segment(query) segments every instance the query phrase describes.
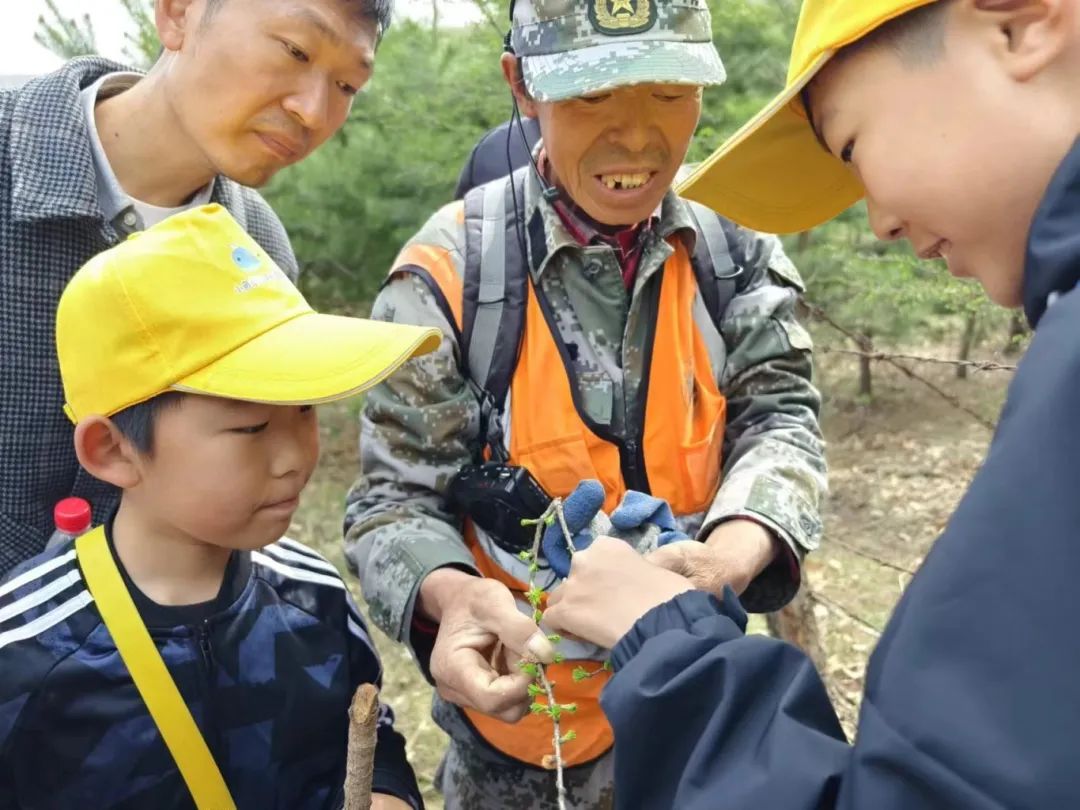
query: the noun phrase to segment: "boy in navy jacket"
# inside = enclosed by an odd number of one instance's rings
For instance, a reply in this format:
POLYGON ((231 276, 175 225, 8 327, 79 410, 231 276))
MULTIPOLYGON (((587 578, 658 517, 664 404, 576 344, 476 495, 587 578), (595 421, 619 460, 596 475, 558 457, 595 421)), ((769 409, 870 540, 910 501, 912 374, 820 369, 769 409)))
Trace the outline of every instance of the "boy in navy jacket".
MULTIPOLYGON (((118 507, 103 527, 19 565, 0 586, 0 808, 267 808, 332 808, 342 806, 349 702, 359 683, 380 683, 380 662, 355 605, 332 564, 284 535, 318 457, 318 425, 312 405, 353 395, 382 379, 404 361, 437 345, 438 331, 316 314, 281 270, 221 206, 211 205, 178 214, 90 260, 65 288, 57 313, 57 351, 79 461, 89 473, 124 490, 118 507), (141 680, 134 674, 155 660, 165 671, 141 680), (178 695, 179 714, 160 710, 169 695, 178 695), (131 624, 116 620, 121 603, 130 607, 131 624)), ((423 803, 388 706, 378 716, 373 781, 375 809, 420 808, 423 803)))
POLYGON ((846 742, 817 671, 800 651, 775 639, 744 636, 745 616, 731 592, 723 602, 692 588, 692 581, 650 565, 620 541, 604 538, 574 557, 571 575, 544 615, 551 627, 610 647, 616 672, 601 700, 615 730, 616 804, 624 808, 912 810, 916 808, 1080 808, 1080 648, 1074 611, 1080 536, 1080 215, 1080 2, 1069 0, 804 0, 786 91, 694 174, 685 193, 754 228, 797 232, 819 224, 865 194, 872 228, 881 239, 907 239, 922 258, 945 257, 952 274, 977 278, 997 304, 1023 307, 1036 335, 1014 378, 988 457, 941 537, 902 598, 870 662, 856 742, 846 742))

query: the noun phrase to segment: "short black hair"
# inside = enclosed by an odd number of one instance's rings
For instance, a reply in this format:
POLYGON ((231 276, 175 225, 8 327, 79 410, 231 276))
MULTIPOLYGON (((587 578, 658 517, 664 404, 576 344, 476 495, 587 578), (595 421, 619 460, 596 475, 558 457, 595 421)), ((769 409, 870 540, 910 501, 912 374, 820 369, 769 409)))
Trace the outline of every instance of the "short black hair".
POLYGON ((907 12, 883 24, 856 42, 842 50, 841 54, 872 47, 885 47, 894 51, 906 64, 917 65, 936 62, 945 51, 945 18, 950 4, 949 0, 937 0, 907 12))
MULTIPOLYGON (((841 49, 834 58, 841 59, 866 49, 877 47, 890 49, 906 64, 915 67, 934 63, 943 55, 946 47, 945 28, 945 17, 952 0, 937 0, 916 8, 884 23, 857 41, 841 49)), ((817 125, 813 118, 810 96, 812 82, 799 93, 812 129, 823 147, 827 149, 817 125)))
POLYGON ((168 391, 145 401, 129 407, 113 415, 110 419, 117 428, 136 448, 141 454, 152 455, 154 447, 154 430, 158 415, 165 409, 177 406, 186 395, 182 392, 168 391))
MULTIPOLYGON (((393 0, 338 0, 338 2, 344 3, 350 7, 357 18, 376 24, 377 42, 381 40, 391 23, 393 14, 393 0)), ((208 0, 201 24, 206 25, 211 21, 215 13, 226 0, 208 0)))

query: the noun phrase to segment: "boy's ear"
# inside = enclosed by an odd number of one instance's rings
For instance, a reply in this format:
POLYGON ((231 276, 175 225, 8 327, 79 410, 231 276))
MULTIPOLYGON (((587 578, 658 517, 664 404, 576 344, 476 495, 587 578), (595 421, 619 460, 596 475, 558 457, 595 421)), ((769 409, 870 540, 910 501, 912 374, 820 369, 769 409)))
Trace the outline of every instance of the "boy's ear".
POLYGON ((141 478, 141 469, 138 452, 107 417, 91 416, 80 420, 75 429, 74 440, 78 462, 94 477, 123 489, 129 489, 138 484, 141 478))
POLYGON ((1068 46, 1076 25, 1076 8, 1072 0, 972 0, 975 11, 996 29, 996 46, 999 58, 1010 76, 1018 81, 1028 81, 1053 62, 1068 46))
POLYGON ((521 116, 536 118, 536 103, 527 93, 517 57, 509 53, 503 53, 500 65, 505 79, 517 103, 521 116))

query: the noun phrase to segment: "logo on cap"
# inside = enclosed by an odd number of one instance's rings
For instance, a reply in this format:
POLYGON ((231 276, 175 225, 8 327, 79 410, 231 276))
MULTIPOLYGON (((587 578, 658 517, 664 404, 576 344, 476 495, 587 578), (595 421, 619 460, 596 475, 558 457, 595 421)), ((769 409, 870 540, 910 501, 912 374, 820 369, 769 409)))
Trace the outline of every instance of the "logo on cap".
POLYGON ((642 33, 650 29, 657 23, 657 11, 653 0, 589 0, 588 5, 590 22, 600 34, 612 36, 642 33))
POLYGON ((235 265, 242 270, 249 273, 259 269, 262 263, 260 259, 248 249, 242 246, 233 246, 231 256, 235 265))

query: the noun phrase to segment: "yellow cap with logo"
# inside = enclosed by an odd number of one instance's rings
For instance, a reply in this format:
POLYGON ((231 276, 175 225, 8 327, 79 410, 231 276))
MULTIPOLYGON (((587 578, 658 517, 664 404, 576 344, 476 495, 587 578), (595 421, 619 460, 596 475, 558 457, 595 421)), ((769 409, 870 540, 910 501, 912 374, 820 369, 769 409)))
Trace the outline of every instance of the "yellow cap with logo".
POLYGON ((220 205, 208 205, 180 213, 94 257, 73 276, 61 298, 57 312, 56 340, 68 416, 74 421, 91 414, 108 416, 170 390, 280 405, 308 405, 344 398, 376 385, 412 356, 434 350, 442 339, 440 330, 316 313, 279 267, 220 205))
POLYGON ((772 233, 790 233, 806 230, 829 220, 860 199, 865 192, 854 174, 821 146, 812 130, 800 97, 801 92, 836 52, 864 37, 883 24, 933 0, 804 0, 793 44, 785 90, 706 160, 676 189, 683 196, 702 203, 745 226, 772 233))

